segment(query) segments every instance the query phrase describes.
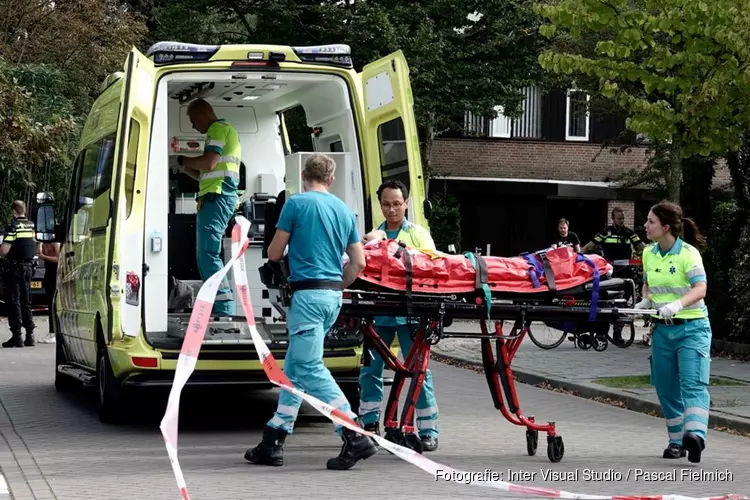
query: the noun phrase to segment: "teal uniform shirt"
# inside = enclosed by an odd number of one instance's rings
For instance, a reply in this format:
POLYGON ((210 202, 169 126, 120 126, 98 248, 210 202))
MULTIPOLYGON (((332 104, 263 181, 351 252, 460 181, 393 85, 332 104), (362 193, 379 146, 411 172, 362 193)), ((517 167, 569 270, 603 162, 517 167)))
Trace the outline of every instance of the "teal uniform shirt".
POLYGON ((345 203, 333 194, 316 191, 308 191, 290 197, 284 204, 277 224, 277 228, 289 233, 290 237, 288 247, 290 282, 310 280, 343 281, 343 256, 348 245, 361 241, 354 214, 345 203))

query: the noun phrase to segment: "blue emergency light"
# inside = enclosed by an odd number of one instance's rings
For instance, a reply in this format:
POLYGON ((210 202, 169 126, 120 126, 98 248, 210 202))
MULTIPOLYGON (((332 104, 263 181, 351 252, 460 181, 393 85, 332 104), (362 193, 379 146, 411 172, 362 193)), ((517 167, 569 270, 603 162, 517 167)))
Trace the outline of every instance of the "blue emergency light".
POLYGON ((348 45, 342 44, 332 44, 328 45, 305 47, 293 47, 292 49, 302 62, 326 63, 349 68, 353 67, 351 53, 351 49, 348 45))
POLYGON ((220 45, 207 45, 166 41, 153 44, 148 50, 146 56, 153 57, 155 64, 165 64, 192 61, 208 61, 219 49, 220 45))

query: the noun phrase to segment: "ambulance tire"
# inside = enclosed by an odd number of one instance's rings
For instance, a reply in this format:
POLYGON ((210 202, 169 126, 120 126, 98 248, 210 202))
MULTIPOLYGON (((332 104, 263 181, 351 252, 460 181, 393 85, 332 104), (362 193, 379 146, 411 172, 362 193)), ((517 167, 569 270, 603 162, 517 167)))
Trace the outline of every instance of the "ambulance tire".
POLYGON ((121 385, 114 375, 110 360, 108 351, 103 339, 103 334, 99 325, 98 332, 99 341, 98 339, 97 375, 98 415, 101 421, 108 424, 119 423, 123 415, 122 394, 122 389, 121 385))

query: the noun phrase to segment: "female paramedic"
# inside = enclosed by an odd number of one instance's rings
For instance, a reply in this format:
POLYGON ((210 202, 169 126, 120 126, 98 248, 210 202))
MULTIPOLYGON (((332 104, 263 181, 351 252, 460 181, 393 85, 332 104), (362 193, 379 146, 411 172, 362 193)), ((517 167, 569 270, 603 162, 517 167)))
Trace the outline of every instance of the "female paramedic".
POLYGON ((642 309, 656 309, 652 338, 651 377, 666 420, 669 443, 663 454, 663 458, 679 458, 688 455, 689 462, 698 463, 705 446, 709 412, 709 395, 710 351, 712 334, 704 299, 708 287, 703 264, 698 248, 704 248, 705 240, 692 220, 683 217, 681 207, 673 203, 663 202, 652 207, 644 226, 649 240, 653 242, 643 253, 643 299, 635 307, 642 309))

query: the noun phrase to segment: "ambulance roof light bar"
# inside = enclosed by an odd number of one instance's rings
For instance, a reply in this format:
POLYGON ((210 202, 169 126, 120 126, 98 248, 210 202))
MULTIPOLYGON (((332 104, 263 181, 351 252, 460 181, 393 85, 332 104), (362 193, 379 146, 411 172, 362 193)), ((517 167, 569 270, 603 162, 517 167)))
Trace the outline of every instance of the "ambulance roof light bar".
POLYGON ((343 44, 331 44, 327 45, 302 47, 291 47, 302 62, 324 63, 331 64, 348 68, 353 68, 350 46, 343 44))
POLYGON ((151 46, 148 50, 146 56, 153 57, 155 64, 166 64, 193 61, 208 61, 219 49, 220 45, 207 45, 167 41, 162 41, 151 46))

